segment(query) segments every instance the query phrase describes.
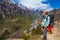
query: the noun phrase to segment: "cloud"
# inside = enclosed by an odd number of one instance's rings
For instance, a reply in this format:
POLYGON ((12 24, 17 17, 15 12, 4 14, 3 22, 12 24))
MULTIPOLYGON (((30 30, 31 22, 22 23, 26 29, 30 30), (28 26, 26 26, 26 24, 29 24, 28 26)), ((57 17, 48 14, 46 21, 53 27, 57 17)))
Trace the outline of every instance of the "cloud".
POLYGON ((17 0, 18 2, 18 4, 22 4, 23 5, 30 9, 36 9, 34 10, 39 9, 43 10, 44 9, 49 11, 53 9, 50 5, 51 4, 45 4, 41 2, 46 2, 48 0, 17 0))
POLYGON ((39 9, 44 10, 44 9, 48 11, 54 10, 53 9, 49 4, 45 4, 41 3, 40 5, 37 5, 39 9))
POLYGON ((53 9, 49 4, 45 4, 41 2, 44 2, 48 0, 20 0, 20 3, 25 6, 31 9, 35 9, 35 10, 39 8, 39 9, 43 10, 44 9, 49 11, 53 9))
POLYGON ((39 3, 39 6, 42 1, 43 0, 41 0, 21 0, 21 4, 29 8, 35 8, 39 3))

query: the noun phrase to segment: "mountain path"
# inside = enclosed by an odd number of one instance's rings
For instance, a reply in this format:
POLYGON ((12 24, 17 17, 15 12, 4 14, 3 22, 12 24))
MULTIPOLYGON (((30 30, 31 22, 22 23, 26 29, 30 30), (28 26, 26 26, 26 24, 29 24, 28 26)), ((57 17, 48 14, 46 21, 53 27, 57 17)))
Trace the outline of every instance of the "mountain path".
POLYGON ((60 26, 59 28, 60 24, 60 22, 57 27, 57 21, 56 24, 55 24, 53 29, 51 30, 53 30, 53 34, 51 34, 47 33, 47 40, 60 40, 60 28, 59 30, 60 26))

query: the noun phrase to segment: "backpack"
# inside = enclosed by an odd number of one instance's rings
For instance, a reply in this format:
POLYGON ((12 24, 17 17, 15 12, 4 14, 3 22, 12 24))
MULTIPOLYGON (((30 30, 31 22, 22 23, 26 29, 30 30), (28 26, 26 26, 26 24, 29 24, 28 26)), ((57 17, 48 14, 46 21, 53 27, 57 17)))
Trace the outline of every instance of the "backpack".
POLYGON ((54 24, 54 15, 50 14, 49 17, 50 15, 50 22, 49 24, 52 28, 54 24))

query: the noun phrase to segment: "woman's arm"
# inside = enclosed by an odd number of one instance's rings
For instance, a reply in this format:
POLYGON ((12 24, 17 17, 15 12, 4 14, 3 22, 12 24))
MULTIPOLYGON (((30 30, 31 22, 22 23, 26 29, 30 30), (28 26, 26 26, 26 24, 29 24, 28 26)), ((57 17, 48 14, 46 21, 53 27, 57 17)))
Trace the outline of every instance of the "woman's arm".
POLYGON ((44 16, 43 13, 40 13, 40 16, 43 20, 44 16))

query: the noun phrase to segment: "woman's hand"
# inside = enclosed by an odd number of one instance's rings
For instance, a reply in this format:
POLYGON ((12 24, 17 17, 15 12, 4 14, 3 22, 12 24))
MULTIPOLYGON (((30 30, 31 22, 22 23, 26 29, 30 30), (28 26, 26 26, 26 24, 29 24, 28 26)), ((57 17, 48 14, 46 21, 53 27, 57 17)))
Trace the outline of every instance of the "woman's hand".
POLYGON ((46 29, 43 29, 43 33, 45 30, 46 29))

